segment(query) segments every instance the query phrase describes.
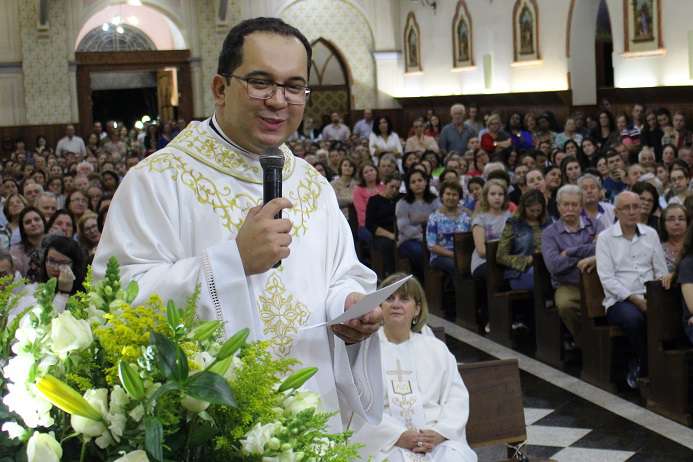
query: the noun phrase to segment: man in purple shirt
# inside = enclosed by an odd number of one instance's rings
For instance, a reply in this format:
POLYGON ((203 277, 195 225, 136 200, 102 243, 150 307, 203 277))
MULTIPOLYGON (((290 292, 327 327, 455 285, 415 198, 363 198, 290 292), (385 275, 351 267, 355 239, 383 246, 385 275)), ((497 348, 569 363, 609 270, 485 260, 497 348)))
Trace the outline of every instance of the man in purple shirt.
POLYGON ((551 275, 552 283, 555 289, 555 302, 559 315, 575 341, 579 343, 578 339, 580 327, 580 292, 579 288, 580 272, 590 272, 595 270, 596 262, 595 252, 596 242, 596 236, 605 228, 599 220, 593 222, 588 216, 581 216, 583 201, 581 189, 575 185, 565 185, 558 190, 557 197, 557 203, 560 219, 545 229, 542 235, 542 253, 547 268, 551 275))

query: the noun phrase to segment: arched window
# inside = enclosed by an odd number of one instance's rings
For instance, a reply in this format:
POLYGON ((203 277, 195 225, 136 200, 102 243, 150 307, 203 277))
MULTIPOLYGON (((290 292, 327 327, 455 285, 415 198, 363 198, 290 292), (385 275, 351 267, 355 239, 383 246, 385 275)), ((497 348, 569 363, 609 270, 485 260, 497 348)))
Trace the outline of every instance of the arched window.
POLYGON ((312 91, 310 96, 309 103, 305 111, 307 117, 312 117, 318 126, 322 122, 329 121, 329 113, 337 112, 343 115, 349 114, 351 107, 350 76, 348 68, 339 51, 333 44, 322 38, 318 38, 312 45, 312 54, 309 85, 312 91))
POLYGON ((156 50, 156 47, 152 41, 144 32, 137 28, 127 24, 121 24, 117 26, 111 25, 107 28, 101 27, 97 27, 88 32, 80 42, 76 51, 81 52, 102 52, 125 51, 141 51, 156 50))

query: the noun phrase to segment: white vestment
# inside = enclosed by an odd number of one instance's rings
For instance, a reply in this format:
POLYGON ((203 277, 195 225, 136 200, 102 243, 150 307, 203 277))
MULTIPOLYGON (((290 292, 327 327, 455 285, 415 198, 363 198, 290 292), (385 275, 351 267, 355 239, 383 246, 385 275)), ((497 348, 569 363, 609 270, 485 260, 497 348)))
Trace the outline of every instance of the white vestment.
MULTIPOLYGON (((108 257, 115 256, 121 265, 121 278, 126 281, 134 279, 140 284, 139 304, 152 292, 181 303, 201 284, 201 296, 198 309, 199 318, 223 320, 227 337, 245 326, 251 329, 251 339, 273 339, 272 352, 279 357, 293 356, 307 366, 319 367, 319 371, 305 386, 321 394, 326 411, 340 409, 343 425, 356 413, 375 424, 382 416, 382 384, 379 342, 375 335, 357 345, 347 346, 324 327, 301 331, 301 327, 332 319, 344 312, 345 298, 352 292, 369 292, 375 288, 376 275, 357 260, 349 225, 338 207, 335 194, 327 181, 315 169, 284 146, 283 196, 292 202, 293 208, 284 210, 282 214, 293 222, 290 256, 282 261, 281 267, 246 277, 235 239, 249 209, 262 203, 262 170, 256 156, 241 153, 211 128, 208 118, 205 122, 193 122, 163 149, 142 161, 128 173, 116 192, 93 264, 96 278, 103 278, 108 257)), ((341 430, 338 419, 332 419, 331 430, 341 430)))
POLYGON ((466 441, 466 425, 469 414, 469 394, 458 371, 456 360, 443 342, 430 335, 412 333, 410 339, 398 344, 389 342, 381 329, 379 333, 383 366, 383 378, 385 392, 383 420, 379 425, 364 424, 354 436, 354 441, 366 445, 360 452, 365 461, 371 455, 376 462, 387 460, 391 462, 446 462, 451 461, 476 462, 477 457, 466 441), (406 430, 433 430, 447 439, 428 454, 419 454, 394 446, 398 439, 406 430))

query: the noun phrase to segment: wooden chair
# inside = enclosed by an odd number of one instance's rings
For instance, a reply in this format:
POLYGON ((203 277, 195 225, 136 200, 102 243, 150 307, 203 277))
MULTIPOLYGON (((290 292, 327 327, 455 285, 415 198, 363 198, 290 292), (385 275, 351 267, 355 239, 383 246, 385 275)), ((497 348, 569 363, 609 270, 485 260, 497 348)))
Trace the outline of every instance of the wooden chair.
POLYGON ((476 285, 471 274, 471 261, 474 248, 472 232, 454 233, 454 249, 456 273, 454 283, 455 290, 456 310, 457 316, 462 326, 473 331, 478 331, 479 327, 479 322, 477 314, 476 285))
POLYGON ((676 286, 666 291, 660 281, 646 282, 647 296, 647 330, 649 375, 641 389, 648 408, 669 418, 688 426, 693 423, 693 348, 689 345, 682 328, 681 311, 682 307, 680 286, 676 286))
POLYGON ((536 358, 541 361, 559 369, 563 367, 562 342, 562 323, 554 302, 551 278, 541 253, 535 253, 533 257, 534 279, 533 293, 536 337, 536 358))
POLYGON ((624 334, 620 328, 607 324, 605 310, 602 304, 604 299, 604 292, 596 270, 589 273, 581 273, 580 280, 582 323, 581 339, 582 347, 582 360, 583 364, 581 378, 586 381, 600 388, 613 392, 617 389, 616 384, 618 380, 614 375, 614 351, 615 343, 620 339, 624 338, 624 334))
POLYGON ((496 255, 499 241, 486 242, 487 284, 487 289, 489 320, 491 332, 488 336, 495 341, 511 348, 516 347, 512 331, 513 313, 512 314, 513 305, 517 302, 528 302, 532 293, 525 290, 508 290, 503 275, 503 269, 497 262, 496 255))
POLYGON ((474 362, 459 365, 458 369, 469 393, 470 412, 466 428, 466 434, 468 442, 472 448, 476 448, 498 444, 518 444, 527 440, 520 377, 517 359, 474 362))

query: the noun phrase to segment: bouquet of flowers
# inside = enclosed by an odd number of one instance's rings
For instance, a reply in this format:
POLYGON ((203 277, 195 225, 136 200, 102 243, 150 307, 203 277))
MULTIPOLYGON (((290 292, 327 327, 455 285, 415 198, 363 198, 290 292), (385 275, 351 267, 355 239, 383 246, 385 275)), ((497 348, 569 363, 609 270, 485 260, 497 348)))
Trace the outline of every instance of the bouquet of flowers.
POLYGON ((10 321, 9 316, 26 298, 11 277, 0 279, 0 422, 0 461, 27 460, 31 462, 78 461, 157 462, 170 461, 349 461, 357 456, 357 447, 348 442, 349 433, 332 434, 326 430, 328 421, 335 413, 321 411, 319 395, 300 388, 318 370, 312 367, 294 371, 296 360, 272 358, 267 341, 247 342, 248 329, 241 330, 224 342, 217 341, 224 327, 217 321, 200 321, 195 317, 199 289, 181 307, 152 294, 142 306, 131 305, 139 290, 135 281, 121 288, 117 261, 110 259, 105 279, 95 284, 90 272, 83 291, 71 297, 62 313, 53 307, 56 280, 38 286, 32 302, 10 321))

